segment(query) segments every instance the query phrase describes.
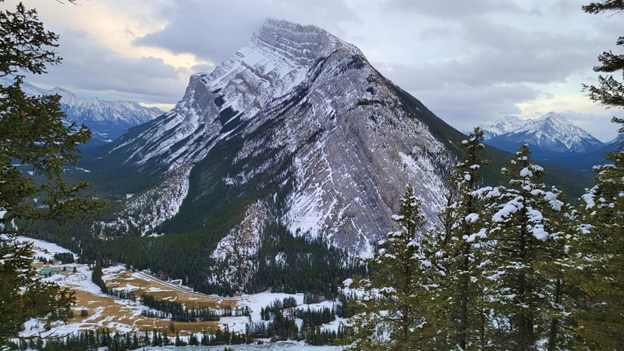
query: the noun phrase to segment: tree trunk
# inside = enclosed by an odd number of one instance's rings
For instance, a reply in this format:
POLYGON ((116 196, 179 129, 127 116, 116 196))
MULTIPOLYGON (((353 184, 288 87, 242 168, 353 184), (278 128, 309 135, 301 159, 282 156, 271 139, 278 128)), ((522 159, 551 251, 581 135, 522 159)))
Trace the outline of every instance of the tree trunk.
POLYGON ((466 350, 467 340, 468 318, 468 307, 469 277, 468 273, 469 263, 469 243, 464 243, 462 270, 462 274, 460 289, 460 306, 461 310, 460 319, 460 338, 459 342, 460 346, 463 350, 466 350))
MULTIPOLYGON (((548 351, 557 351, 557 340, 559 324, 559 318, 552 318, 551 322, 548 345, 548 351)), ((561 279, 557 279, 556 283, 555 294, 555 304, 561 304, 562 286, 561 279)))

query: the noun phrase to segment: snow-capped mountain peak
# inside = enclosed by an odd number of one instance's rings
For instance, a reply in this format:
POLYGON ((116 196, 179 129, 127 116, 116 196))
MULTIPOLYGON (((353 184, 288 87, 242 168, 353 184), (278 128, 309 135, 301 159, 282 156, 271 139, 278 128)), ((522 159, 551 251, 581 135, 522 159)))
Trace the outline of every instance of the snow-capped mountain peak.
POLYGON ((264 24, 260 31, 253 34, 251 42, 259 46, 265 46, 279 55, 286 57, 291 61, 298 65, 306 66, 311 64, 320 57, 327 56, 334 51, 342 49, 347 50, 352 53, 363 57, 363 54, 357 47, 342 40, 322 29, 313 25, 309 25, 303 26, 299 24, 273 18, 269 18, 264 24))
POLYGON ((484 139, 487 140, 499 135, 507 133, 517 129, 519 126, 523 125, 524 121, 518 117, 512 116, 506 116, 498 120, 492 124, 488 125, 480 125, 479 127, 483 130, 484 134, 484 139))
POLYGON ((559 114, 553 111, 551 111, 540 117, 537 119, 540 120, 549 121, 554 123, 567 124, 573 124, 566 119, 566 118, 559 114))
POLYGON ((583 129, 575 125, 563 116, 555 112, 550 112, 536 119, 522 120, 518 118, 503 120, 507 123, 498 123, 482 126, 488 143, 499 148, 512 152, 523 144, 527 142, 536 155, 544 156, 552 154, 581 153, 591 152, 605 145, 583 129))
MULTIPOLYGON (((96 97, 82 97, 64 88, 58 86, 49 90, 40 88, 27 82, 23 82, 21 88, 24 93, 29 96, 57 95, 61 96, 60 102, 62 111, 67 115, 67 121, 88 126, 93 133, 92 140, 94 145, 110 142, 124 133, 130 128, 150 121, 164 113, 160 109, 145 107, 136 102, 130 101, 112 101, 102 100, 96 97)), ((13 85, 13 80, 4 76, 0 81, 0 85, 13 85)))
MULTIPOLYGON (((268 106, 293 91, 297 87, 305 89, 301 84, 309 75, 314 73, 313 66, 322 64, 325 58, 334 55, 338 60, 350 55, 354 57, 353 65, 357 65, 366 60, 361 51, 353 45, 345 42, 318 27, 310 25, 304 26, 283 20, 267 19, 262 28, 253 35, 249 43, 210 72, 199 73, 192 75, 187 89, 183 98, 163 120, 157 122, 158 126, 146 130, 138 137, 153 142, 136 150, 128 157, 128 161, 143 163, 156 158, 162 164, 167 164, 170 171, 188 163, 195 162, 204 158, 214 144, 228 136, 230 131, 239 124, 251 118, 268 106), (168 148, 174 145, 180 146, 173 152, 168 148)), ((122 143, 115 148, 123 148, 128 143, 122 143)))
MULTIPOLYGON (((384 237, 393 224, 391 217, 407 184, 412 184, 428 206, 425 211, 433 223, 443 201, 445 177, 432 171, 450 167, 454 145, 447 137, 443 142, 432 134, 428 123, 436 123, 450 129, 420 103, 379 74, 357 48, 314 26, 304 26, 270 18, 245 46, 210 72, 192 75, 183 98, 171 112, 118 139, 107 157, 124 162, 124 166, 142 173, 168 174, 186 164, 196 164, 191 175, 188 205, 183 204, 173 221, 210 225, 212 219, 187 218, 190 208, 221 208, 252 196, 274 210, 273 215, 295 235, 325 236, 338 246, 348 248, 355 253, 369 252, 377 241, 384 237)), ((246 205, 232 210, 245 212, 246 205)))

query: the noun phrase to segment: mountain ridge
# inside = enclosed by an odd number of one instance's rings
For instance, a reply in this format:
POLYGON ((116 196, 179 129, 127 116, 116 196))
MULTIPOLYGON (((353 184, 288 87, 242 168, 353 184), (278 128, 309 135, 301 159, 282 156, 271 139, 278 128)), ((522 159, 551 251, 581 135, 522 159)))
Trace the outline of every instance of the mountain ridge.
MULTIPOLYGON (((161 110, 155 107, 145 107, 135 102, 122 100, 108 101, 94 97, 88 98, 80 96, 64 88, 58 86, 51 89, 43 89, 27 82, 22 82, 21 86, 22 90, 28 96, 61 95, 60 104, 61 108, 67 116, 67 121, 86 125, 92 130, 92 139, 88 144, 92 146, 109 143, 126 132, 130 128, 147 122, 163 114, 161 110)), ((0 80, 0 85, 13 84, 11 79, 5 77, 0 80)))
POLYGON ((513 152, 524 143, 528 144, 536 157, 562 156, 567 155, 588 153, 604 147, 603 143, 581 128, 573 124, 562 116, 554 112, 550 112, 537 119, 522 120, 512 116, 499 120, 491 125, 480 125, 486 136, 486 143, 495 147, 508 151, 513 152))

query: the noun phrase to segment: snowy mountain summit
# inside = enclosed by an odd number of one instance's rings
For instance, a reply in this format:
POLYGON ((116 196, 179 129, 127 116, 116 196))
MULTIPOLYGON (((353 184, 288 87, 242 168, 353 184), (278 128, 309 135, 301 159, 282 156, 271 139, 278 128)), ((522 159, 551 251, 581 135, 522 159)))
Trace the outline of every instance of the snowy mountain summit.
MULTIPOLYGON (((209 73, 200 73, 192 75, 184 97, 166 117, 136 137, 149 142, 140 152, 135 152, 132 156, 132 161, 143 163, 153 158, 171 170, 185 164, 203 159, 212 147, 221 140, 230 136, 231 132, 243 122, 253 119, 260 113, 264 114, 267 107, 284 103, 299 90, 308 89, 306 80, 312 68, 323 63, 319 59, 331 57, 338 58, 350 55, 363 59, 363 54, 354 46, 343 41, 315 26, 303 26, 285 21, 269 19, 258 33, 254 33, 250 42, 233 56, 209 73), (177 152, 169 152, 167 146, 176 145, 177 152), (158 149, 148 145, 161 145, 158 149)), ((119 144, 116 148, 121 148, 134 142, 134 138, 127 142, 119 144)))
MULTIPOLYGON (((192 75, 184 96, 172 111, 138 128, 134 128, 114 142, 109 153, 89 167, 96 172, 99 165, 121 164, 114 174, 146 175, 146 179, 158 178, 173 189, 171 177, 182 166, 193 164, 187 180, 188 191, 179 193, 181 206, 156 226, 146 224, 137 231, 143 234, 202 233, 215 252, 210 257, 231 261, 230 266, 248 267, 252 274, 257 264, 240 262, 259 252, 264 238, 274 232, 265 228, 275 222, 294 236, 321 237, 353 254, 368 255, 376 243, 396 228, 391 216, 398 210, 400 198, 409 184, 423 200, 426 216, 434 223, 445 201, 446 177, 458 153, 455 144, 463 135, 439 119, 417 100, 385 78, 373 68, 360 50, 317 27, 269 19, 248 44, 210 72, 192 75), (247 248, 241 251, 232 248, 232 243, 247 248)), ((105 223, 98 227, 113 235, 117 224, 105 223)), ((132 198, 127 203, 135 213, 141 213, 132 198)), ((160 207, 145 199, 145 211, 160 207)), ((119 234, 130 224, 119 219, 119 234)), ((143 189, 125 189, 129 193, 138 193, 143 189)), ((158 184, 146 183, 146 187, 155 188, 158 184)))
POLYGON ((499 135, 500 135, 517 130, 526 122, 518 117, 512 116, 507 116, 498 120, 492 124, 488 125, 480 125, 479 127, 483 130, 484 134, 484 139, 488 140, 499 135))
MULTIPOLYGON (((92 130, 92 141, 96 144, 108 143, 125 133, 130 128, 145 123, 163 114, 161 110, 155 107, 149 108, 132 101, 107 101, 94 97, 88 98, 80 96, 66 89, 58 87, 48 90, 40 88, 24 81, 21 86, 25 94, 29 96, 56 95, 61 96, 61 108, 66 115, 69 122, 75 122, 79 125, 84 124, 92 130)), ((0 85, 13 84, 12 80, 5 78, 0 79, 0 85)))
POLYGON ((564 117, 554 112, 550 112, 537 119, 525 120, 510 116, 500 120, 491 125, 485 125, 479 126, 484 130, 484 134, 488 144, 507 151, 514 152, 520 146, 525 143, 529 144, 534 155, 543 157, 567 154, 578 154, 590 152, 600 148, 605 145, 586 131, 570 122, 564 117))

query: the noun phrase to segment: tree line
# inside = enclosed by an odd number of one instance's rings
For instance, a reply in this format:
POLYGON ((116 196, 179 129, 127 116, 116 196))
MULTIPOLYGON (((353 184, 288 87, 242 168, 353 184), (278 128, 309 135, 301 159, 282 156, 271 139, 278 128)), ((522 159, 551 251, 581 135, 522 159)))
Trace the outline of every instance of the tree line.
POLYGON ((43 338, 39 337, 25 338, 20 338, 14 348, 21 350, 64 351, 88 351, 104 349, 110 351, 133 350, 149 347, 172 346, 210 346, 243 344, 253 342, 245 334, 231 332, 226 328, 222 330, 218 329, 212 333, 203 332, 199 335, 193 334, 189 335, 188 341, 183 340, 176 330, 170 338, 166 331, 160 331, 155 329, 151 332, 145 331, 122 333, 117 332, 113 333, 108 329, 96 330, 83 330, 61 337, 56 337, 43 338))
MULTIPOLYGON (((219 321, 220 317, 213 309, 205 307, 193 307, 189 308, 178 302, 158 299, 151 295, 147 294, 141 294, 141 304, 154 309, 158 310, 158 312, 148 311, 143 311, 142 314, 147 317, 168 318, 173 321, 184 322, 213 321, 219 321)), ((225 313, 231 315, 231 309, 225 313)))

